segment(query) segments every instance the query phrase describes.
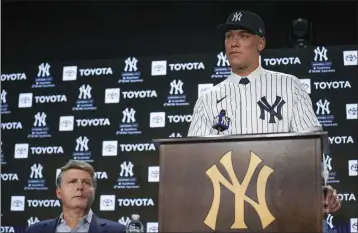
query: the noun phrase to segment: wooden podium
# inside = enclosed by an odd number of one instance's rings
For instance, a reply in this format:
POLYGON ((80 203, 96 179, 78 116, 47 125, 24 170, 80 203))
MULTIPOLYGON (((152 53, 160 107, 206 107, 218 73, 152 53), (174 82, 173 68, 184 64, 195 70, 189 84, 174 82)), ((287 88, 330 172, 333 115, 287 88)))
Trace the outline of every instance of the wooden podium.
POLYGON ((328 149, 328 139, 327 132, 315 132, 311 133, 295 133, 202 137, 173 138, 154 140, 160 150, 159 217, 159 232, 306 232, 322 232, 323 215, 321 166, 322 156, 328 149))

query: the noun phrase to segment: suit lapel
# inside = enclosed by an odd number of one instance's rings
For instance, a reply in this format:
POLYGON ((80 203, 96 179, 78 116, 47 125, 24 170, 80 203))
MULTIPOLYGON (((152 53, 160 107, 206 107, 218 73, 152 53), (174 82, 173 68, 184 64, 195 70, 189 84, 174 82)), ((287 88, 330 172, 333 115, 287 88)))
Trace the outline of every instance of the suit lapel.
POLYGON ((93 214, 90 226, 88 233, 99 233, 104 232, 106 231, 105 224, 106 226, 106 221, 103 219, 99 218, 94 214, 93 214))
POLYGON ((56 229, 57 225, 56 223, 58 223, 59 219, 60 218, 55 218, 57 219, 53 219, 47 222, 45 225, 43 233, 56 233, 56 229))

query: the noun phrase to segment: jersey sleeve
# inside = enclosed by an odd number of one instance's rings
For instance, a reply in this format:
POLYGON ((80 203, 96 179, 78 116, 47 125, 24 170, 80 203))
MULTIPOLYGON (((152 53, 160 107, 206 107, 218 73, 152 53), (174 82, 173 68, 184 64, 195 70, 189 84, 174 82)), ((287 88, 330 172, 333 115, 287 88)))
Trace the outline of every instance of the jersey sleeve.
POLYGON ((290 122, 290 132, 302 132, 319 131, 323 129, 317 118, 313 109, 311 98, 308 94, 303 88, 299 80, 296 77, 294 80, 294 106, 293 104, 292 114, 290 122))
POLYGON ((190 125, 187 137, 198 136, 206 136, 210 135, 211 127, 211 125, 208 117, 206 113, 203 98, 199 98, 196 102, 194 107, 191 124, 190 125))

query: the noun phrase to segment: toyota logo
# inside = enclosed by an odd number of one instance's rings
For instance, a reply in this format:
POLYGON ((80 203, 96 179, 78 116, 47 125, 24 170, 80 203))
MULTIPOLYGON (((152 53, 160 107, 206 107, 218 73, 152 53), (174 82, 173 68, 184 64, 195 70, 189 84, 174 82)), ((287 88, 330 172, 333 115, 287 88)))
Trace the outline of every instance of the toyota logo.
POLYGON ((209 89, 211 88, 208 87, 206 88, 201 89, 201 92, 204 92, 208 90, 209 89))
POLYGON ((23 155, 23 154, 27 153, 27 149, 25 148, 17 148, 16 153, 19 155, 23 155))
POLYGON ((356 222, 352 224, 352 228, 356 230, 358 229, 358 223, 356 222))
POLYGON ((155 123, 159 123, 163 121, 163 118, 160 116, 155 116, 152 118, 152 122, 155 123))
POLYGON ((23 205, 23 202, 20 200, 17 200, 13 201, 13 206, 15 207, 19 207, 23 205))
POLYGON ((73 70, 66 70, 65 74, 70 77, 75 76, 76 72, 73 70))
POLYGON ((24 103, 29 103, 30 102, 30 98, 28 97, 22 97, 20 100, 20 102, 26 104, 24 103))
POLYGON ((350 168, 351 170, 352 171, 358 171, 358 164, 354 164, 353 165, 352 164, 350 168))
POLYGON ((115 148, 113 145, 106 145, 105 148, 106 151, 109 152, 113 151, 115 148))
POLYGON ((151 176, 157 178, 159 175, 159 171, 156 170, 151 172, 151 176))
POLYGON ((164 70, 164 66, 162 65, 157 65, 153 67, 153 70, 158 72, 164 70))
POLYGON ((357 60, 357 56, 353 54, 349 54, 345 57, 346 61, 347 61, 351 62, 357 60))
POLYGON ((69 120, 65 120, 61 122, 61 125, 64 127, 69 127, 70 126, 72 122, 69 120))
POLYGON ((108 93, 107 96, 109 99, 116 99, 118 96, 118 94, 114 92, 110 93, 108 93))
POLYGON ((149 232, 158 232, 158 228, 153 226, 149 228, 148 231, 149 232))
POLYGON ((301 83, 301 84, 304 89, 308 89, 309 87, 310 86, 306 83, 301 83))
POLYGON ((102 199, 102 204, 107 207, 110 206, 114 205, 113 204, 113 201, 110 199, 104 199, 103 201, 102 199))
POLYGON ((350 108, 348 111, 349 114, 353 115, 357 115, 358 110, 356 109, 358 108, 350 108))

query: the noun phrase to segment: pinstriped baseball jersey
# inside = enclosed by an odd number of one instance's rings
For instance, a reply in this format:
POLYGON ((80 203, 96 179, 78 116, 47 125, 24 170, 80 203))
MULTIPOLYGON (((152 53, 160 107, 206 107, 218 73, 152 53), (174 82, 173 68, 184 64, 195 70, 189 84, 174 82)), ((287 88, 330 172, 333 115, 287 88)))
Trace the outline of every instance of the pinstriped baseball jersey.
POLYGON ((312 102, 309 96, 303 88, 298 78, 292 75, 266 70, 260 66, 253 72, 247 76, 250 82, 245 85, 239 83, 240 79, 244 78, 233 73, 225 80, 212 88, 199 97, 195 104, 191 124, 189 128, 188 136, 198 136, 244 134, 279 133, 290 132, 315 131, 321 130, 321 126, 317 119, 312 107, 312 102), (218 131, 212 128, 215 116, 219 114, 223 108, 226 112, 226 116, 231 119, 230 127, 225 131, 218 133, 218 131))

